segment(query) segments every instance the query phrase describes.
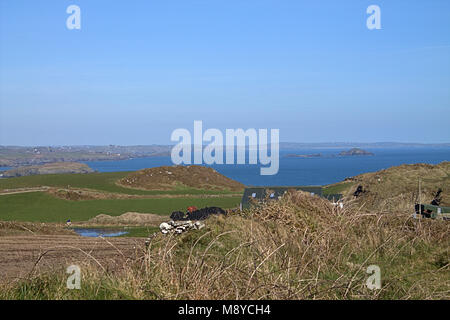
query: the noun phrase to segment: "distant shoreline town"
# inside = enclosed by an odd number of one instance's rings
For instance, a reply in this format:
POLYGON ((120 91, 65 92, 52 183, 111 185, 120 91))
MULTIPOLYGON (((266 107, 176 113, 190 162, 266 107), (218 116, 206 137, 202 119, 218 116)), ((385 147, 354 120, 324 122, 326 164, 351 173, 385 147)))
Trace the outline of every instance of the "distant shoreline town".
MULTIPOLYGON (((126 160, 135 158, 154 157, 169 157, 173 145, 146 145, 124 146, 113 145, 101 146, 4 146, 0 146, 0 167, 14 167, 59 162, 99 161, 110 160, 126 160)), ((432 147, 450 147, 450 143, 431 144, 415 143, 402 143, 390 142, 368 143, 353 143, 349 142, 339 143, 300 143, 282 142, 279 147, 282 152, 291 152, 287 157, 297 157, 301 158, 318 157, 323 156, 319 153, 305 154, 298 154, 294 151, 305 149, 338 149, 369 148, 373 149, 380 148, 409 148, 432 147)), ((371 153, 367 152, 360 155, 368 155, 371 153)), ((347 154, 338 154, 344 156, 347 154)))

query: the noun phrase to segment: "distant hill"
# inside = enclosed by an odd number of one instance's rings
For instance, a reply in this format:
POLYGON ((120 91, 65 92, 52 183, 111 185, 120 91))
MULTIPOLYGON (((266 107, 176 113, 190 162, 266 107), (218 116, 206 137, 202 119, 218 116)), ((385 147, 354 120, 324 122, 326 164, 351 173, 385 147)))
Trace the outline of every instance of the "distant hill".
POLYGON ((191 165, 189 166, 166 166, 140 170, 132 173, 118 181, 118 184, 127 187, 148 190, 171 190, 184 187, 200 189, 215 190, 243 191, 245 185, 226 177, 210 167, 191 165))
POLYGON ((0 176, 7 178, 24 176, 44 174, 53 174, 76 173, 91 173, 95 171, 88 166, 88 165, 80 163, 72 162, 59 162, 55 163, 51 163, 42 165, 31 166, 27 166, 16 168, 3 172, 0 176))
POLYGON ((31 147, 9 146, 0 146, 0 166, 13 167, 31 165, 39 165, 47 163, 62 162, 99 161, 100 160, 123 160, 142 157, 147 157, 170 156, 171 146, 156 145, 142 146, 122 146, 110 145, 108 146, 41 146, 31 147))

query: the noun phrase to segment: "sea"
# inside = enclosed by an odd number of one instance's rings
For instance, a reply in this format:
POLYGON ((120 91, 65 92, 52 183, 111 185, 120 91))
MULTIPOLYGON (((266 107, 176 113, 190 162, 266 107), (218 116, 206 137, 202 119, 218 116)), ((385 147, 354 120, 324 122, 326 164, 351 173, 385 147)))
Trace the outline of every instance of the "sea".
MULTIPOLYGON (((404 164, 413 164, 418 163, 437 164, 443 161, 450 161, 450 147, 398 147, 396 148, 364 148, 364 150, 374 153, 374 156, 336 156, 339 152, 348 150, 348 148, 301 149, 280 151, 279 171, 276 175, 266 176, 260 174, 261 165, 236 165, 210 165, 218 172, 230 178, 238 181, 248 186, 289 186, 312 185, 323 185, 335 183, 344 180, 345 178, 368 172, 372 172, 404 164), (323 157, 300 158, 288 157, 287 155, 295 153, 304 155, 321 153, 323 157)), ((173 165, 170 157, 149 157, 115 161, 92 161, 84 162, 97 172, 134 171, 147 168, 173 165)))

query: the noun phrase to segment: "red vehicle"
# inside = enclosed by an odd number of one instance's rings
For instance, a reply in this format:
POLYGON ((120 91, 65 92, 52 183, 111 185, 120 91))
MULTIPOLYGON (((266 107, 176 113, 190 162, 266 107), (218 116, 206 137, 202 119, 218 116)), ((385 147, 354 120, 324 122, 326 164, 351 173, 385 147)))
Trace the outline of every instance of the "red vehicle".
POLYGON ((198 207, 193 206, 189 206, 187 209, 188 212, 191 213, 199 209, 196 208, 198 207))

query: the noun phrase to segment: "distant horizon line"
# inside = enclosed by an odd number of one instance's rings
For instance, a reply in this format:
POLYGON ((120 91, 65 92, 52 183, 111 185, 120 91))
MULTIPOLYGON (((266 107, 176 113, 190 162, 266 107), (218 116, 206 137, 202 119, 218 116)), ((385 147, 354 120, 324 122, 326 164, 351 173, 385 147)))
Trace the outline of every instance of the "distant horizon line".
MULTIPOLYGON (((346 145, 344 146, 359 145, 409 145, 414 146, 412 145, 433 146, 450 146, 450 142, 403 142, 389 141, 367 142, 298 142, 287 141, 283 142, 279 142, 279 145, 310 145, 325 146, 323 145, 335 146, 346 145)), ((0 144, 0 147, 4 148, 13 147, 27 148, 38 147, 119 147, 158 146, 162 146, 167 147, 176 145, 175 143, 171 144, 162 144, 155 143, 151 144, 38 144, 32 145, 10 144, 0 144)), ((208 145, 210 143, 204 143, 204 145, 208 145)))

